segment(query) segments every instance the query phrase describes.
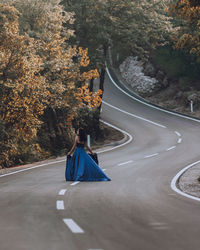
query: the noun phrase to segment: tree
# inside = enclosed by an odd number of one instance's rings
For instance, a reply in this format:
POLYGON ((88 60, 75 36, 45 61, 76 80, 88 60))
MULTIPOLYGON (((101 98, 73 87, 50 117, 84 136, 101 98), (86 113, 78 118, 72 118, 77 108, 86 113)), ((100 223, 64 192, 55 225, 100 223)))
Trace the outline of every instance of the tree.
POLYGON ((182 22, 182 24, 180 28, 174 34, 173 39, 175 46, 175 48, 182 49, 197 57, 197 61, 200 62, 200 1, 190 0, 181 0, 176 3, 170 6, 169 11, 170 13, 175 15, 177 17, 185 21, 186 22, 182 22))
POLYGON ((6 122, 6 127, 11 129, 14 124, 15 131, 21 138, 25 139, 34 137, 36 133, 36 129, 40 122, 38 117, 41 115, 48 102, 49 94, 47 90, 48 84, 47 85, 44 78, 40 73, 42 66, 42 59, 36 52, 35 48, 36 46, 35 41, 27 36, 19 35, 18 26, 18 12, 14 7, 0 4, 0 8, 0 65, 0 83, 1 87, 0 98, 1 104, 0 111, 1 119, 6 122))
POLYGON ((73 43, 76 39, 77 44, 78 44, 89 49, 89 55, 93 63, 100 70, 100 89, 103 89, 105 74, 105 62, 109 46, 110 47, 122 47, 124 46, 129 47, 133 54, 138 55, 143 58, 147 57, 150 50, 154 49, 157 45, 165 40, 164 36, 170 32, 172 28, 169 16, 168 18, 164 12, 164 8, 166 8, 169 1, 165 0, 158 1, 150 0, 141 1, 137 0, 133 1, 129 0, 126 1, 122 0, 109 1, 105 0, 63 0, 62 3, 67 11, 74 12, 76 20, 74 24, 75 38, 73 38, 73 43))
POLYGON ((49 93, 47 90, 48 85, 46 83, 44 78, 40 73, 42 66, 42 58, 36 53, 35 46, 35 41, 27 36, 19 35, 18 24, 18 18, 19 12, 12 6, 5 4, 0 4, 0 105, 0 118, 3 122, 9 139, 4 143, 11 145, 9 148, 5 148, 5 152, 2 152, 1 156, 0 163, 6 159, 8 165, 13 160, 9 156, 18 154, 17 146, 20 140, 25 144, 30 141, 36 136, 37 130, 41 123, 39 118, 44 111, 48 102, 49 93))
POLYGON ((84 70, 90 63, 87 50, 66 44, 69 37, 73 32, 63 26, 64 22, 73 22, 73 15, 64 11, 58 0, 35 1, 37 0, 28 1, 18 0, 16 1, 5 1, 6 3, 0 5, 0 93, 0 118, 5 126, 7 132, 12 143, 12 148, 4 152, 0 164, 7 166, 11 165, 19 156, 20 152, 31 151, 31 145, 40 153, 41 149, 36 143, 36 136, 42 124, 46 123, 50 132, 54 131, 51 135, 55 134, 57 139, 62 134, 63 128, 70 129, 70 117, 80 105, 80 101, 77 96, 78 88, 83 85, 90 79, 98 76, 97 70, 90 70, 86 72, 84 70), (53 114, 49 120, 44 121, 45 114, 49 113, 53 114))

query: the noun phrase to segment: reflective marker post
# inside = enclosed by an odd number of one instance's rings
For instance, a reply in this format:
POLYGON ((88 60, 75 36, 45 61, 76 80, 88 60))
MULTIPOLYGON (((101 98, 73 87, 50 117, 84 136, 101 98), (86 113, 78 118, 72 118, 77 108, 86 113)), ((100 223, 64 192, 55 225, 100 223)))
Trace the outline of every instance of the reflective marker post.
POLYGON ((90 148, 90 135, 87 135, 87 143, 90 148))
POLYGON ((190 109, 192 113, 193 111, 193 101, 191 99, 190 104, 190 109))

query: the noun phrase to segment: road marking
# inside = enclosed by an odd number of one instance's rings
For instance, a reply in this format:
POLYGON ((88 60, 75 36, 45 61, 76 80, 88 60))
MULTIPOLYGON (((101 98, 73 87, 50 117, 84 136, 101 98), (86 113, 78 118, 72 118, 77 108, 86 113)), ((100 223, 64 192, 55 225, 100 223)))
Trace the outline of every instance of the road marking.
POLYGON ((181 195, 182 195, 188 198, 198 201, 200 201, 200 198, 190 195, 185 193, 179 189, 178 190, 177 183, 180 177, 185 171, 194 166, 200 163, 200 159, 199 161, 197 161, 187 166, 177 173, 175 177, 173 178, 171 182, 171 186, 172 190, 173 190, 181 195))
POLYGON ((178 143, 180 144, 182 142, 182 138, 179 138, 178 143))
POLYGON ((9 173, 1 175, 0 174, 0 178, 3 177, 15 174, 26 171, 33 169, 39 168, 40 167, 54 164, 59 163, 66 161, 67 160, 59 160, 61 161, 56 161, 48 163, 46 163, 35 166, 24 169, 19 170, 9 173))
POLYGON ((113 125, 111 125, 111 124, 100 119, 101 122, 121 132, 128 136, 129 140, 119 145, 112 148, 99 151, 97 151, 98 154, 101 153, 107 152, 113 150, 117 148, 119 148, 126 145, 127 144, 129 144, 133 139, 132 135, 125 131, 113 125))
POLYGON ((66 189, 62 189, 59 191, 59 195, 65 195, 65 192, 68 190, 66 189))
POLYGON ((83 229, 82 229, 75 223, 73 219, 63 219, 64 222, 73 233, 84 233, 83 229))
MULTIPOLYGON (((181 114, 175 113, 171 111, 166 110, 160 107, 157 107, 144 101, 138 99, 129 94, 118 86, 115 82, 111 76, 109 71, 107 67, 106 66, 106 71, 110 79, 117 88, 122 92, 131 98, 145 105, 161 111, 166 113, 171 114, 175 116, 180 117, 185 119, 194 121, 200 123, 200 120, 190 117, 185 116, 187 115, 183 115, 181 114)), ((200 163, 200 159, 199 161, 193 163, 189 165, 183 169, 179 172, 177 174, 172 180, 171 183, 171 188, 176 192, 188 198, 193 199, 197 201, 200 201, 200 198, 189 195, 183 192, 179 189, 177 188, 176 184, 181 175, 188 169, 197 164, 200 163)))
POLYGON ((106 171, 106 169, 103 169, 103 171, 106 171))
POLYGON ((177 147, 175 146, 173 146, 165 150, 168 151, 169 151, 177 147))
POLYGON ((153 227, 154 230, 168 230, 170 228, 167 226, 156 226, 158 227, 153 227))
MULTIPOLYGON (((188 117, 188 116, 173 112, 174 111, 170 111, 160 107, 158 107, 154 105, 147 102, 146 101, 145 99, 141 100, 140 101, 141 97, 139 95, 138 98, 134 97, 128 93, 118 86, 111 76, 109 71, 107 67, 106 66, 106 71, 110 79, 115 86, 116 87, 122 92, 134 100, 136 100, 136 101, 141 103, 147 106, 166 113, 171 114, 175 116, 190 120, 200 123, 200 119, 196 119, 191 117, 188 117)), ((125 87, 127 86, 124 86, 127 90, 129 90, 125 87)))
POLYGON ((148 158, 153 157, 158 155, 158 153, 156 153, 154 154, 145 156, 144 158, 148 158))
POLYGON ((181 134, 179 132, 175 131, 176 134, 180 137, 181 137, 181 134))
POLYGON ((118 164, 118 166, 120 166, 134 162, 131 160, 129 161, 118 164))
POLYGON ((152 227, 153 227, 154 230, 165 230, 169 229, 169 228, 166 223, 158 222, 152 222, 148 224, 152 227))
POLYGON ((81 182, 79 181, 75 181, 77 182, 73 182, 73 183, 69 185, 73 186, 78 184, 79 183, 81 182))
POLYGON ((57 200, 56 205, 57 210, 64 210, 64 201, 62 200, 57 200))
MULTIPOLYGON (((99 120, 103 123, 123 133, 129 137, 128 141, 117 146, 115 146, 111 148, 99 151, 97 151, 98 154, 114 150, 117 148, 124 146, 127 144, 129 144, 133 139, 132 135, 131 135, 127 132, 109 123, 102 120, 99 120)), ((65 159, 51 162, 42 164, 36 166, 30 167, 23 169, 19 170, 4 174, 0 175, 0 178, 20 173, 21 172, 23 172, 38 168, 45 166, 51 165, 54 164, 66 162, 66 157, 65 159)))
POLYGON ((101 101, 108 106, 112 107, 112 108, 117 110, 128 115, 133 117, 144 121, 154 125, 158 126, 162 128, 166 128, 166 126, 160 124, 144 118, 133 114, 128 112, 116 107, 117 106, 114 106, 104 101, 101 101))

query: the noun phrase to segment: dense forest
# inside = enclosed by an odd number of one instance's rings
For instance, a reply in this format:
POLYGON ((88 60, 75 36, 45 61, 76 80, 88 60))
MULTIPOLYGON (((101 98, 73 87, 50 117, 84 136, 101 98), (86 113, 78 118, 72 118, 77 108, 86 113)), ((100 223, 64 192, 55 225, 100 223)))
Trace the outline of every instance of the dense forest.
POLYGON ((100 114, 100 107, 104 89, 105 65, 108 51, 112 51, 113 59, 117 58, 116 63, 120 63, 128 55, 138 56, 144 62, 151 60, 174 78, 185 77, 196 80, 186 82, 191 84, 196 83, 192 87, 200 90, 200 0, 181 0, 177 1, 163 0, 125 0, 26 0, 0 0, 0 167, 6 167, 46 158, 66 151, 71 145, 74 129, 81 125, 86 127, 95 139, 101 134, 99 122, 100 114), (93 91, 94 79, 98 79, 99 91, 93 91), (173 69, 169 68, 172 61, 176 62, 173 69), (180 67, 184 64, 184 70, 180 67))

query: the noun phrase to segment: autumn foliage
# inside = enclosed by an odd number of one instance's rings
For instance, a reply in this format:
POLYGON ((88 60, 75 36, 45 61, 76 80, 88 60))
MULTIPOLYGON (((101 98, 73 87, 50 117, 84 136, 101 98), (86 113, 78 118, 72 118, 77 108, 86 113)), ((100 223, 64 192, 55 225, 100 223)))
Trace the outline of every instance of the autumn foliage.
POLYGON ((100 106, 101 104, 101 100, 102 90, 100 89, 94 93, 90 92, 89 89, 88 84, 85 85, 78 89, 78 93, 76 94, 76 98, 80 101, 80 105, 82 106, 86 105, 90 107, 88 108, 95 108, 100 106))
POLYGON ((57 126, 56 131, 60 131, 64 127, 70 130, 71 122, 73 115, 77 108, 83 105, 93 108, 97 107, 101 101, 99 96, 99 92, 93 94, 85 90, 86 82, 92 78, 98 78, 98 73, 96 69, 84 72, 84 68, 88 66, 89 62, 88 53, 87 49, 79 48, 75 46, 69 46, 66 42, 73 33, 73 30, 63 28, 63 22, 73 23, 73 14, 65 12, 57 0, 53 3, 40 1, 26 1, 23 0, 14 2, 15 6, 10 3, 0 4, 0 122, 5 130, 7 136, 0 143, 0 166, 10 166, 20 162, 20 154, 28 150, 40 154, 42 150, 37 142, 37 134, 44 120, 42 118, 46 110, 51 110, 56 117, 58 109, 68 111, 63 113, 63 120, 66 126, 60 123, 52 126, 57 126), (41 14, 40 22, 36 21, 37 17, 31 15, 31 6, 41 14), (80 89, 84 90, 84 94, 80 95, 80 89), (78 58, 77 62, 73 58, 78 58), (5 144, 10 145, 5 148, 5 144))
POLYGON ((198 61, 200 62, 200 2, 195 0, 181 0, 169 7, 169 12, 184 20, 185 20, 185 22, 178 30, 173 38, 174 42, 176 48, 182 49, 188 52, 192 55, 196 56, 198 61))

